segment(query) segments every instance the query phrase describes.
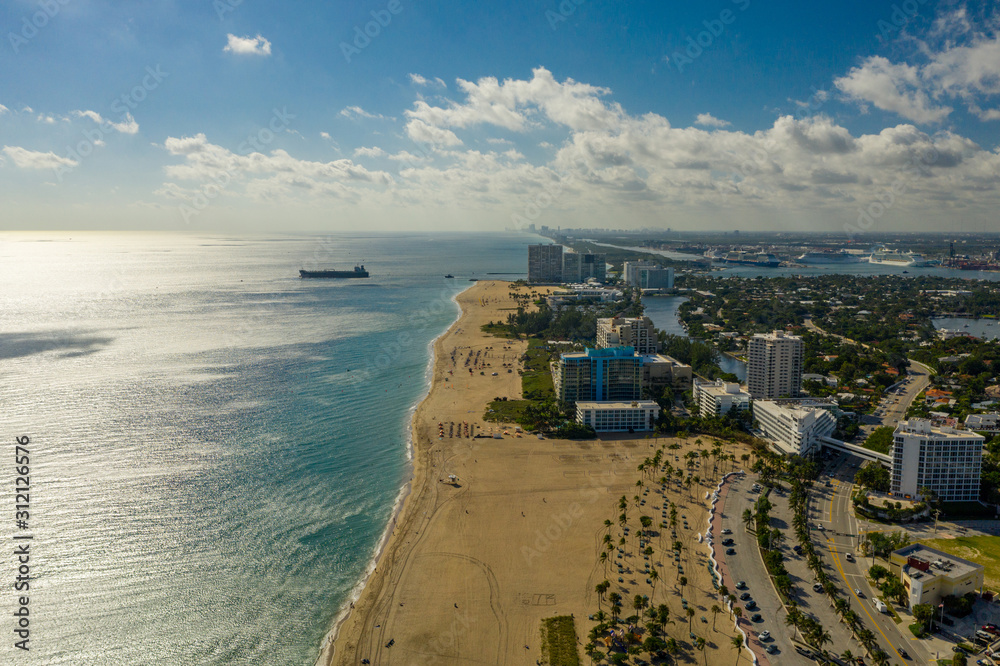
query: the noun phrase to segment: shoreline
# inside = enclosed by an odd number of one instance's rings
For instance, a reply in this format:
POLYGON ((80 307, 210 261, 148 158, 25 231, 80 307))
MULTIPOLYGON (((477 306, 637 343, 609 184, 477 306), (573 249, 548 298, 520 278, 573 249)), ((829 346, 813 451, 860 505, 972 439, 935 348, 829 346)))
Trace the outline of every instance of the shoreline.
POLYGON ((451 301, 458 307, 455 319, 440 333, 428 342, 428 362, 425 369, 425 390, 420 396, 407 410, 406 427, 406 461, 408 469, 406 480, 399 489, 388 520, 374 550, 372 557, 359 581, 354 585, 332 621, 330 628, 323 637, 315 666, 322 666, 332 664, 335 653, 336 642, 344 625, 350 617, 373 574, 377 571, 406 503, 407 498, 411 495, 416 473, 414 464, 416 440, 414 421, 421 405, 429 396, 433 387, 434 371, 436 360, 436 348, 438 341, 445 337, 462 319, 464 312, 458 301, 459 296, 475 286, 471 285, 452 296, 451 301))

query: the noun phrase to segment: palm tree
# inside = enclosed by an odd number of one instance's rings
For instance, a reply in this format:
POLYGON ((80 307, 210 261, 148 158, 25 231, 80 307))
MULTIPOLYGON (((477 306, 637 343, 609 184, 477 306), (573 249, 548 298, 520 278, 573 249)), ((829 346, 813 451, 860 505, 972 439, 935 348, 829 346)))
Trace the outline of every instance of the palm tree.
POLYGON ((718 592, 721 598, 725 599, 729 593, 728 587, 724 584, 719 587, 718 592))
POLYGON ((737 652, 737 658, 736 663, 738 664, 741 656, 743 644, 742 639, 738 636, 734 636, 731 640, 731 644, 736 648, 737 652))
POLYGON ((698 637, 695 641, 695 647, 699 650, 706 654, 705 655, 705 662, 707 666, 707 654, 705 651, 706 644, 706 640, 702 637, 698 637))
POLYGON ((743 511, 742 517, 742 521, 744 522, 746 529, 750 530, 750 527, 754 520, 753 512, 748 508, 743 511))
POLYGON ((715 632, 715 625, 718 614, 722 612, 722 609, 717 605, 712 605, 710 610, 713 615, 713 623, 712 628, 715 632))
POLYGON ((685 576, 680 576, 678 582, 680 586, 681 590, 681 594, 683 597, 683 590, 686 585, 687 585, 688 581, 687 577, 685 576))
POLYGON ((617 622, 621 606, 621 596, 618 592, 613 592, 607 596, 611 606, 612 621, 617 622))
POLYGON ((599 611, 600 609, 600 602, 603 597, 610 587, 610 581, 606 580, 600 583, 595 586, 595 592, 597 593, 599 601, 599 611))
POLYGON ((655 586, 659 576, 657 569, 652 568, 650 572, 649 577, 652 582, 653 593, 655 593, 655 586))
POLYGON ((691 623, 693 618, 695 614, 695 610, 689 606, 686 610, 686 614, 689 620, 689 633, 691 630, 691 623))
POLYGON ((605 550, 600 553, 599 560, 604 566, 605 576, 607 573, 607 566, 608 554, 605 550))
POLYGON ((854 660, 854 656, 850 649, 846 649, 840 655, 843 660, 850 662, 854 660))
POLYGON ((743 612, 741 607, 737 606, 734 606, 732 610, 733 613, 736 619, 737 623, 738 624, 743 612))

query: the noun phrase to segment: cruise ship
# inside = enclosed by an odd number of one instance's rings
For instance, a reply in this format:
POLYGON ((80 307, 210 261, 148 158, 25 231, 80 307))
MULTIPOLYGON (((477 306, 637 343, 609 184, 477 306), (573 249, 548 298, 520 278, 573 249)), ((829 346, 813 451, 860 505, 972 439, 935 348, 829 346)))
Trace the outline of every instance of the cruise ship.
POLYGON ((930 262, 923 258, 922 255, 909 252, 904 252, 900 250, 893 250, 883 247, 874 251, 868 261, 873 264, 882 264, 903 267, 914 267, 927 266, 930 262))
POLYGON ((703 254, 707 258, 717 262, 765 267, 776 267, 780 266, 781 262, 775 255, 761 252, 734 251, 724 252, 716 250, 708 250, 703 254))
POLYGON ((803 264, 837 264, 860 263, 869 261, 870 253, 853 252, 841 249, 842 250, 832 250, 807 252, 797 257, 796 262, 803 264))

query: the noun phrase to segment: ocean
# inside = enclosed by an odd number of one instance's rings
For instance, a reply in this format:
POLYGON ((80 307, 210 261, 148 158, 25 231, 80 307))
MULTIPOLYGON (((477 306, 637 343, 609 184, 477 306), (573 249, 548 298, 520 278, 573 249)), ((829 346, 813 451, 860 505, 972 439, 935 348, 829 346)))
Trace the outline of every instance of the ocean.
POLYGON ((0 433, 4 437, 2 550, 0 607, 0 664, 313 664, 328 630, 367 570, 409 474, 408 428, 412 410, 426 392, 431 344, 459 315, 453 297, 475 278, 523 278, 531 235, 398 235, 256 236, 62 232, 0 234, 0 433), (20 526, 14 521, 15 437, 29 436, 29 518, 20 526), (373 276, 366 280, 300 280, 298 268, 349 267, 363 262, 373 276), (15 593, 14 544, 30 545, 29 590, 15 593), (29 596, 29 652, 13 647, 20 594, 29 596))

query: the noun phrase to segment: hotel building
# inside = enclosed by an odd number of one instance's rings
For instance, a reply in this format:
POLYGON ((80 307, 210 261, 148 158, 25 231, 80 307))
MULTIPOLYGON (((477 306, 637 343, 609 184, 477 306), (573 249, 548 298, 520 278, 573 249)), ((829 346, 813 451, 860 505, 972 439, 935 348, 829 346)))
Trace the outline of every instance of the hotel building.
POLYGON ((693 397, 699 408, 700 415, 707 418, 724 415, 733 409, 742 410, 749 410, 751 406, 751 397, 749 392, 743 390, 738 383, 730 383, 719 380, 712 382, 705 382, 695 378, 693 388, 693 397))
POLYGON ((821 446, 821 438, 831 436, 837 426, 837 419, 831 411, 835 406, 831 403, 824 403, 809 401, 777 401, 753 400, 753 415, 764 437, 770 441, 783 453, 789 455, 805 455, 821 446))
POLYGON ((979 499, 982 450, 985 437, 974 432, 946 427, 936 427, 927 419, 908 419, 900 422, 896 427, 891 455, 892 459, 891 494, 915 497, 919 495, 922 488, 929 488, 941 501, 973 501, 979 499))
POLYGON ((674 269, 670 267, 665 268, 650 262, 640 261, 638 262, 625 262, 623 268, 623 276, 626 283, 633 287, 640 289, 672 289, 674 285, 674 269))
POLYGON ((748 389, 754 400, 769 400, 785 397, 795 398, 801 392, 804 346, 800 337, 788 335, 779 330, 769 334, 755 334, 748 343, 748 358, 747 381, 748 389))
POLYGON ((571 250, 566 250, 562 256, 562 282, 583 283, 592 278, 601 283, 606 282, 606 255, 590 253, 577 253, 571 250))
POLYGON ((638 354, 654 354, 658 351, 659 345, 655 327, 649 317, 631 318, 597 318, 596 346, 600 349, 618 346, 632 346, 638 354))
POLYGON ((642 357, 636 355, 633 347, 613 347, 604 349, 587 349, 583 352, 565 353, 552 363, 552 375, 556 396, 562 402, 595 401, 635 401, 641 397, 642 375, 642 357))
POLYGON ((576 420, 579 424, 592 426, 596 432, 646 431, 654 429, 660 412, 660 406, 654 401, 606 402, 582 401, 576 403, 576 420))

